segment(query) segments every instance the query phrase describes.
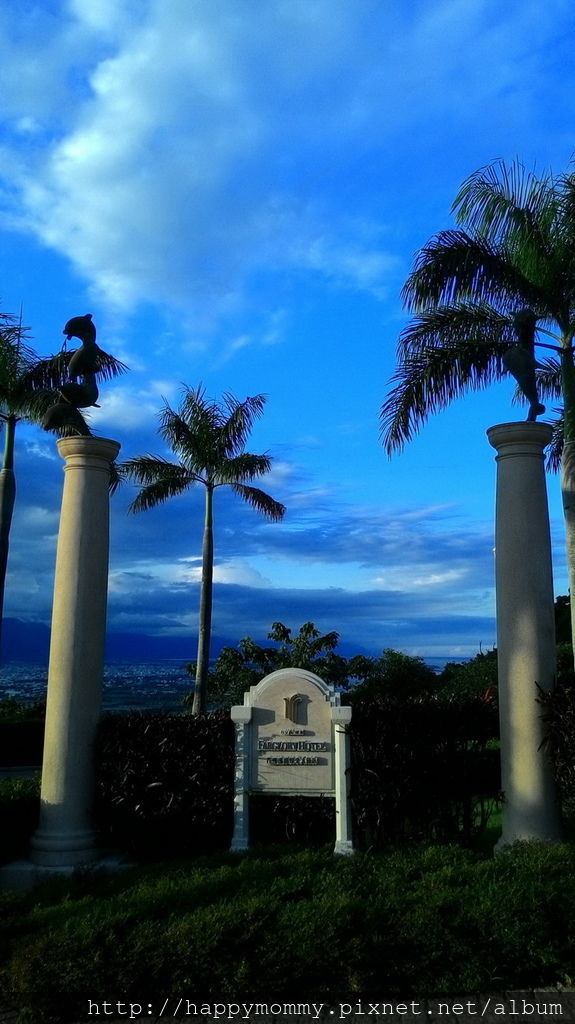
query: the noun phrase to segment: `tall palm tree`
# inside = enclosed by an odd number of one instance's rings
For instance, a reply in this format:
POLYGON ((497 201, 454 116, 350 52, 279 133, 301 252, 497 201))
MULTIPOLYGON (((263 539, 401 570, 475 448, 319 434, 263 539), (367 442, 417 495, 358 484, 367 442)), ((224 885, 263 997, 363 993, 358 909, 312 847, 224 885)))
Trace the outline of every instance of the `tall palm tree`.
MULTIPOLYGON (((520 163, 499 160, 473 173, 462 185, 452 207, 458 228, 440 231, 420 250, 401 294, 406 307, 414 315, 400 336, 397 367, 390 391, 382 409, 382 438, 388 454, 401 448, 417 432, 429 414, 441 409, 468 390, 484 388, 505 374, 504 354, 515 342, 514 321, 520 310, 532 310, 537 346, 554 351, 554 356, 539 359, 538 386, 542 399, 563 400, 563 411, 556 423, 554 455, 561 458, 561 483, 566 528, 570 591, 575 596, 575 373, 573 343, 575 335, 575 174, 528 173, 520 163)), ((572 619, 575 623, 575 598, 572 602, 572 619)))
POLYGON ((258 395, 240 402, 230 394, 224 395, 223 406, 205 397, 204 388, 200 386, 196 389, 184 387, 183 398, 178 413, 166 405, 161 412, 159 433, 179 458, 180 462, 170 462, 159 456, 142 456, 130 459, 118 466, 120 476, 131 479, 144 486, 129 507, 132 512, 145 510, 184 492, 196 483, 205 487, 205 514, 203 540, 197 663, 192 714, 200 714, 205 710, 211 629, 214 552, 213 533, 213 497, 216 487, 229 486, 241 498, 272 521, 281 521, 286 507, 249 482, 267 473, 273 461, 267 454, 257 455, 244 452, 245 445, 255 419, 263 413, 266 396, 258 395))
MULTIPOLYGON (((0 426, 5 433, 4 448, 0 471, 0 633, 2 619, 10 534, 16 495, 16 483, 14 460, 16 429, 18 422, 25 420, 42 425, 46 414, 67 375, 68 363, 74 353, 61 352, 48 358, 41 359, 26 342, 27 331, 22 325, 21 319, 7 314, 0 314, 0 426)), ((127 369, 120 362, 100 350, 101 358, 98 373, 106 378, 110 378, 127 369)), ((82 433, 91 433, 80 411, 75 410, 75 427, 62 422, 54 431, 59 434, 74 432, 80 427, 82 433)))

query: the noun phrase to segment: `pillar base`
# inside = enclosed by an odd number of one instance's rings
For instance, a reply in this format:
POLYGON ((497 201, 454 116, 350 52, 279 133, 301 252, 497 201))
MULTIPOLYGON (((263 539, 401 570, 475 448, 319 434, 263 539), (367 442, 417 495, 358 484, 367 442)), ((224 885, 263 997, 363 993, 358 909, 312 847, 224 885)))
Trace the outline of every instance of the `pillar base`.
POLYGON ((337 840, 334 847, 334 855, 342 855, 347 856, 352 855, 355 853, 353 844, 351 840, 337 840))
POLYGON ((32 838, 30 846, 30 860, 35 865, 54 868, 73 869, 83 865, 90 865, 98 860, 99 854, 96 844, 96 835, 94 831, 90 830, 75 832, 64 832, 44 831, 39 829, 32 838))
POLYGON ((128 869, 135 866, 125 858, 111 856, 98 859, 89 865, 75 867, 70 865, 57 867, 36 864, 29 860, 20 860, 9 863, 0 867, 0 891, 26 892, 46 881, 70 878, 75 875, 89 875, 93 877, 98 874, 128 869))
POLYGON ((523 829, 515 831, 511 829, 505 829, 493 848, 495 854, 502 852, 518 842, 562 843, 562 833, 556 822, 551 821, 548 829, 528 830, 523 829))
POLYGON ((241 838, 239 839, 232 839, 230 847, 230 852, 241 852, 245 851, 249 849, 249 843, 247 838, 241 838))

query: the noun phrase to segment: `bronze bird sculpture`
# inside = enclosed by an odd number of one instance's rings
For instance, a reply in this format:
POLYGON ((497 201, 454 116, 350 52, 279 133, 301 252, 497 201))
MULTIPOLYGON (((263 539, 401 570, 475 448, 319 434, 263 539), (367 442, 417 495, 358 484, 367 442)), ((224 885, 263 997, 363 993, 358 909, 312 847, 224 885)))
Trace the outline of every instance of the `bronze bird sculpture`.
POLYGON ((537 389, 536 372, 537 365, 534 350, 537 317, 533 310, 526 308, 518 311, 512 320, 518 342, 503 354, 502 359, 504 366, 516 379, 522 392, 529 402, 528 421, 534 421, 537 417, 545 412, 545 406, 540 403, 537 389))
POLYGON ((69 381, 74 381, 79 377, 83 377, 96 373, 100 365, 100 350, 96 342, 96 329, 93 323, 91 313, 86 315, 73 317, 65 325, 63 332, 69 341, 72 337, 78 338, 82 344, 71 356, 68 366, 69 381))

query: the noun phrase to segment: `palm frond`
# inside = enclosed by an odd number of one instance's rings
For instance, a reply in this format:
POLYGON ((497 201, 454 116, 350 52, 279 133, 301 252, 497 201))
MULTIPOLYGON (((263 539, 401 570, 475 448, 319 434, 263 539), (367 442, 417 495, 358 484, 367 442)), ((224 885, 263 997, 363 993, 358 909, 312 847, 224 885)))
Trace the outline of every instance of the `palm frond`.
POLYGON ((272 458, 266 454, 258 455, 243 452, 235 457, 224 460, 215 474, 216 486, 252 480, 262 476, 270 471, 272 463, 272 458))
POLYGON ((272 521, 279 521, 284 517, 286 510, 285 506, 260 489, 238 483, 231 483, 230 486, 243 500, 272 521))
MULTIPOLYGON (((21 390, 35 390, 56 389, 68 380, 68 365, 76 350, 69 352, 63 351, 44 359, 37 360, 21 375, 20 386, 21 390)), ((127 371, 128 367, 114 357, 100 349, 97 355, 97 366, 96 375, 105 381, 109 381, 127 371)))
POLYGON ((528 239, 543 251, 551 253, 550 234, 557 217, 561 202, 561 194, 554 177, 550 174, 539 176, 527 171, 519 161, 514 161, 509 164, 502 160, 497 160, 472 173, 463 183, 451 207, 458 222, 487 240, 519 239, 523 245, 528 239))
POLYGON ((12 393, 10 405, 13 412, 21 418, 24 418, 59 436, 67 436, 74 433, 89 434, 90 430, 87 422, 82 412, 74 407, 61 402, 60 398, 55 391, 47 390, 30 391, 21 389, 12 393), (47 414, 57 405, 63 405, 55 419, 47 414))
POLYGON ((263 394, 248 397, 242 402, 229 393, 224 393, 224 403, 229 413, 228 417, 222 425, 220 432, 220 442, 226 454, 230 457, 240 453, 244 447, 256 419, 260 418, 263 414, 266 398, 263 394))
POLYGON ((118 469, 118 465, 115 461, 110 464, 110 471, 109 492, 110 496, 114 495, 121 485, 124 479, 118 469))
POLYGON ((562 390, 561 367, 559 361, 553 358, 550 358, 539 361, 536 373, 538 391, 544 399, 560 400, 562 396, 562 390))
POLYGON ((569 262, 573 265, 573 230, 565 236, 564 225, 565 217, 563 181, 550 174, 537 175, 526 171, 522 164, 516 161, 508 165, 501 159, 474 173, 463 184, 453 206, 458 224, 464 225, 473 234, 484 239, 496 247, 503 246, 514 266, 547 297, 547 303, 558 320, 565 322, 565 270, 569 262))
POLYGON ((558 472, 561 467, 564 439, 564 418, 562 410, 554 410, 556 417, 554 421, 552 421, 553 433, 551 442, 547 449, 546 467, 553 472, 558 472))
POLYGON ((391 381, 395 383, 381 409, 381 437, 387 454, 400 449, 416 435, 429 415, 447 407, 453 400, 462 396, 468 391, 484 389, 502 376, 504 372, 501 356, 505 346, 498 345, 490 346, 483 343, 464 341, 419 351, 412 357, 406 357, 399 364, 391 381))
POLYGON ((196 481, 185 467, 178 463, 171 462, 159 456, 151 455, 144 455, 129 459, 117 464, 117 469, 123 479, 146 485, 165 480, 178 480, 187 485, 196 481))
POLYGON ((547 311, 547 294, 514 263, 512 255, 503 245, 496 246, 464 231, 450 229, 438 233, 416 254, 413 269, 400 293, 405 307, 414 312, 421 312, 438 305, 451 305, 468 301, 480 304, 485 303, 507 314, 522 306, 530 306, 536 311, 547 311))
POLYGON ((187 489, 188 485, 176 480, 165 479, 167 480, 159 480, 154 483, 144 486, 134 500, 128 505, 128 510, 132 513, 136 513, 153 508, 173 497, 181 495, 187 489))
POLYGON ((410 321, 400 334, 398 345, 398 359, 411 357, 437 347, 484 344, 490 347, 493 352, 500 355, 504 350, 516 341, 511 318, 485 303, 462 302, 455 305, 437 306, 424 311, 410 321))

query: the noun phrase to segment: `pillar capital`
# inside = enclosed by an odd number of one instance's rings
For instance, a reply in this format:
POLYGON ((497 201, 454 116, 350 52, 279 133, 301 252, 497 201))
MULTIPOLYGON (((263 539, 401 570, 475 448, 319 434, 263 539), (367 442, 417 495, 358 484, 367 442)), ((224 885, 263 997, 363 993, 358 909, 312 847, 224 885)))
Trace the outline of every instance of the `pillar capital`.
POLYGON ((498 424, 493 426, 486 431, 489 442, 498 452, 500 457, 510 455, 541 455, 545 447, 552 441, 553 429, 551 425, 543 422, 535 421, 520 421, 498 424))
POLYGON ((75 464, 85 464, 83 459, 88 458, 98 460, 103 460, 110 463, 115 459, 121 449, 119 442, 106 438, 90 436, 77 435, 60 438, 57 442, 57 447, 60 454, 65 461, 74 460, 75 464))

